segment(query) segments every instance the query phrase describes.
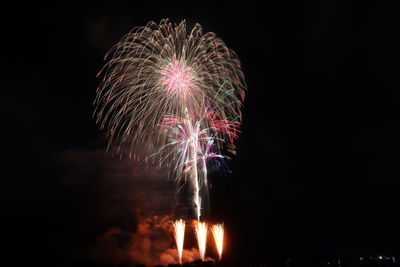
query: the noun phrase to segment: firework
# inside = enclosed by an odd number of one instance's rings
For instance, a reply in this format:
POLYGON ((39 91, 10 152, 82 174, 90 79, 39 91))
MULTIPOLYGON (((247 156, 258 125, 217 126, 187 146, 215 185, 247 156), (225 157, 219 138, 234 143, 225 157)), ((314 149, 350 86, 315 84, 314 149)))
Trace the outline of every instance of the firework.
POLYGON ((204 260, 206 247, 207 231, 207 224, 204 222, 202 222, 198 221, 196 227, 196 235, 198 243, 199 251, 201 259, 204 260))
POLYGON ((106 55, 108 61, 102 70, 103 79, 97 91, 97 95, 94 103, 96 107, 94 115, 101 129, 107 129, 108 148, 112 148, 121 156, 150 159, 160 164, 175 160, 173 171, 176 175, 174 180, 191 182, 193 194, 193 201, 198 221, 200 219, 202 207, 201 188, 207 186, 207 158, 222 157, 216 152, 226 146, 228 151, 234 152, 233 142, 237 135, 241 119, 241 109, 244 98, 245 84, 239 61, 235 53, 225 45, 225 43, 212 32, 204 33, 201 26, 197 24, 188 32, 185 21, 173 26, 167 18, 159 23, 151 22, 145 26, 136 28, 122 38, 106 55), (176 122, 165 128, 166 121, 171 122, 174 117, 176 122), (138 148, 149 153, 136 155, 138 148))
MULTIPOLYGON (((237 120, 241 118, 241 108, 244 95, 244 79, 239 60, 234 52, 226 47, 223 41, 211 32, 204 34, 200 25, 196 24, 191 31, 187 33, 185 20, 175 27, 167 20, 162 20, 159 25, 151 21, 147 26, 136 28, 122 38, 109 52, 106 57, 110 59, 103 69, 104 76, 101 84, 98 89, 95 103, 97 120, 101 122, 101 128, 108 128, 109 144, 121 145, 126 143, 129 154, 136 144, 145 144, 150 134, 159 131, 158 127, 165 114, 173 114, 183 118, 186 109, 190 111, 201 110, 206 102, 218 111, 223 107, 219 115, 221 119, 237 120)), ((161 143, 167 141, 158 133, 156 139, 161 143)))
POLYGON ((216 224, 211 227, 211 230, 214 238, 217 250, 219 255, 219 259, 222 259, 223 245, 224 232, 224 228, 223 224, 216 224))
POLYGON ((182 254, 184 241, 185 227, 185 221, 182 220, 182 219, 174 221, 173 224, 174 230, 174 234, 177 250, 178 252, 179 262, 182 263, 182 254))
POLYGON ((236 126, 237 122, 222 121, 214 119, 216 112, 205 110, 202 114, 198 115, 195 114, 187 115, 183 119, 175 116, 166 116, 162 122, 165 136, 168 136, 169 143, 162 147, 154 155, 161 155, 162 161, 171 163, 175 179, 189 178, 192 185, 192 189, 194 194, 193 200, 198 221, 200 220, 201 210, 201 205, 200 188, 206 188, 208 183, 207 178, 207 163, 209 159, 217 158, 222 159, 227 157, 220 154, 214 144, 219 140, 218 133, 222 132, 226 133, 230 136, 235 136, 238 131, 236 126))

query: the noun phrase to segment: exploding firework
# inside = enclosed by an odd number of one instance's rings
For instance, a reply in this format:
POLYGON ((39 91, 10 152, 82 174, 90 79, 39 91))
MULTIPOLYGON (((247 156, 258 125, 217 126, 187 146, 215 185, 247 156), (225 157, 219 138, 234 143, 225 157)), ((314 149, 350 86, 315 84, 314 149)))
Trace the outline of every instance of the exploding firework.
POLYGON ((185 21, 173 26, 166 18, 159 23, 151 22, 145 26, 136 28, 122 38, 107 54, 108 61, 102 71, 103 79, 97 91, 95 102, 96 107, 94 115, 101 129, 107 129, 108 147, 113 149, 121 156, 150 159, 161 164, 172 158, 176 160, 173 169, 176 180, 189 181, 192 187, 195 212, 199 221, 202 208, 201 188, 207 185, 207 158, 223 157, 216 152, 227 146, 227 150, 233 152, 233 142, 237 135, 241 119, 241 109, 244 98, 245 84, 239 61, 234 51, 228 48, 223 41, 212 32, 204 33, 201 26, 197 24, 188 32, 185 21), (137 156, 135 152, 139 147, 151 153, 137 156), (168 150, 173 156, 165 156, 168 150), (165 127, 169 122, 169 128, 165 127))
POLYGON ((207 224, 204 222, 202 222, 198 221, 196 227, 196 235, 198 243, 199 251, 201 259, 204 260, 206 247, 207 233, 207 224))
POLYGON ((211 230, 214 238, 217 250, 219 255, 219 259, 222 259, 223 245, 224 232, 224 228, 223 224, 216 224, 211 227, 211 230))
POLYGON ((178 252, 179 262, 182 263, 182 254, 184 241, 185 229, 185 221, 182 220, 182 219, 174 221, 173 224, 174 230, 174 234, 177 250, 178 252))
POLYGON ((175 179, 180 180, 183 178, 189 178, 193 187, 194 196, 193 200, 198 221, 200 219, 201 209, 201 205, 200 188, 207 188, 207 167, 210 159, 222 159, 227 157, 218 153, 218 149, 215 144, 220 140, 219 133, 224 132, 233 139, 237 137, 238 127, 238 122, 232 122, 225 120, 217 120, 215 111, 206 110, 202 113, 188 115, 184 118, 180 118, 175 116, 166 116, 162 122, 164 133, 170 141, 157 152, 153 155, 161 156, 163 162, 170 162, 174 171, 174 175, 175 179))
MULTIPOLYGON (((129 155, 136 144, 147 144, 146 140, 155 132, 159 132, 159 125, 166 114, 173 114, 180 117, 185 117, 186 110, 193 111, 202 110, 205 104, 209 104, 213 109, 220 110, 219 116, 221 119, 240 120, 245 87, 243 74, 240 68, 240 63, 235 53, 227 47, 221 39, 211 32, 204 34, 200 25, 196 24, 191 31, 187 33, 185 20, 175 27, 167 20, 162 20, 159 25, 153 22, 144 27, 138 27, 122 38, 108 53, 111 57, 103 69, 104 77, 102 82, 98 89, 95 103, 97 107, 95 113, 97 121, 101 121, 101 128, 108 128, 109 144, 115 144, 118 148, 123 144, 128 144, 126 148, 129 155)), ((166 141, 161 134, 157 134, 156 139, 161 143, 166 141)), ((121 154, 126 146, 120 149, 121 154)))

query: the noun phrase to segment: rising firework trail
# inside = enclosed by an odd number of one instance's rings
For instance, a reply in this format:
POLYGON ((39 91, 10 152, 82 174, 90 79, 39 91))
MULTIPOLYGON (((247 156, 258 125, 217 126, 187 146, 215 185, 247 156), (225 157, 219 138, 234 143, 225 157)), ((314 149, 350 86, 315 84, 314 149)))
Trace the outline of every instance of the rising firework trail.
POLYGON ((186 114, 184 118, 180 118, 175 116, 167 116, 163 119, 162 126, 165 134, 170 141, 157 152, 153 155, 161 156, 163 162, 171 162, 173 172, 176 179, 181 179, 181 177, 189 177, 194 194, 193 200, 198 221, 200 219, 201 207, 200 187, 206 187, 208 183, 207 178, 207 161, 214 158, 222 159, 227 157, 216 152, 215 143, 219 141, 218 133, 223 132, 234 137, 239 130, 237 128, 238 122, 223 121, 215 119, 217 112, 206 109, 201 113, 195 114, 186 114))
MULTIPOLYGON (((193 203, 197 219, 200 220, 202 209, 202 201, 201 192, 203 187, 207 187, 207 155, 223 150, 234 151, 233 141, 237 136, 239 126, 241 122, 241 109, 245 94, 245 83, 239 60, 234 52, 226 46, 224 42, 212 32, 204 33, 200 25, 196 23, 191 30, 187 30, 185 21, 173 26, 167 18, 159 23, 151 22, 145 26, 136 28, 122 38, 106 55, 107 62, 101 72, 103 76, 94 104, 96 106, 94 115, 101 129, 106 129, 108 140, 108 147, 123 157, 151 160, 159 164, 168 163, 173 159, 165 154, 167 148, 175 154, 182 153, 179 162, 172 164, 175 181, 190 182, 193 193, 193 203), (182 119, 186 137, 177 142, 177 134, 165 130, 165 119, 171 116, 182 119)), ((175 131, 181 129, 182 125, 175 125, 175 131)))
POLYGON ((211 229, 214 239, 219 256, 220 261, 222 259, 223 245, 224 232, 224 228, 223 224, 216 224, 211 227, 211 229))
POLYGON ((197 162, 198 151, 197 151, 199 139, 198 138, 198 134, 196 134, 186 107, 185 108, 185 119, 184 117, 185 124, 189 126, 188 128, 189 140, 188 138, 189 148, 189 156, 188 161, 192 163, 190 168, 191 172, 190 179, 192 185, 193 197, 193 202, 197 219, 200 220, 201 212, 201 204, 200 189, 198 173, 197 162))
POLYGON ((177 250, 180 264, 182 264, 182 256, 184 240, 185 230, 185 221, 184 221, 180 219, 173 222, 174 232, 174 234, 177 250))
POLYGON ((198 221, 196 227, 196 235, 198 243, 199 251, 201 259, 204 260, 205 256, 206 245, 207 235, 207 224, 204 222, 202 222, 198 221))

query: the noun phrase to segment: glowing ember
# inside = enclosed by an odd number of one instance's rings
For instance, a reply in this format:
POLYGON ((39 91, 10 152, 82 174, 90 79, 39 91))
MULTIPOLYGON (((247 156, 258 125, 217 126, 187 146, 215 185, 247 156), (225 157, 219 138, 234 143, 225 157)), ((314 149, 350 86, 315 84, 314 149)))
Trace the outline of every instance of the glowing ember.
POLYGON ((213 234, 217 249, 219 256, 220 261, 222 257, 223 248, 223 244, 224 230, 223 224, 215 224, 217 225, 213 225, 211 229, 213 234))
POLYGON ((200 220, 197 224, 196 229, 196 234, 198 242, 200 256, 202 260, 204 260, 206 247, 207 231, 207 224, 204 222, 200 222, 200 220))
POLYGON ((179 258, 179 262, 182 263, 182 255, 184 239, 185 229, 185 221, 182 220, 182 219, 174 221, 173 223, 175 240, 179 258))

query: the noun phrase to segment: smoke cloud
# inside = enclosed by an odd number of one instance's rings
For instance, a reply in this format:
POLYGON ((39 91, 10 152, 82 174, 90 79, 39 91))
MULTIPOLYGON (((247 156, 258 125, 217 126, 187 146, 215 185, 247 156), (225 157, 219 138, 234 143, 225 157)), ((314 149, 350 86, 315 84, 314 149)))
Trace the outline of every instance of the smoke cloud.
MULTIPOLYGON (((135 232, 125 232, 118 228, 112 228, 98 238, 96 242, 91 248, 90 259, 95 261, 119 263, 139 263, 151 266, 159 264, 164 265, 179 262, 177 251, 174 247, 173 235, 171 221, 171 217, 167 216, 148 216, 141 219, 135 232)), ((183 250, 183 262, 191 262, 200 259, 198 249, 194 248, 183 250)))
MULTIPOLYGON (((79 231, 78 235, 90 236, 85 239, 84 246, 75 253, 75 259, 79 261, 84 260, 114 264, 127 263, 144 264, 150 266, 160 264, 164 265, 179 262, 173 236, 172 220, 176 218, 187 218, 191 216, 191 206, 190 196, 181 190, 178 195, 176 185, 168 181, 167 171, 130 160, 121 160, 113 158, 102 150, 68 150, 57 155, 54 159, 60 170, 59 183, 65 192, 79 190, 83 196, 79 201, 81 205, 76 211, 80 213, 79 231)), ((183 262, 189 262, 200 259, 194 238, 188 237, 185 245, 186 249, 183 253, 183 262)), ((188 231, 192 230, 192 226, 188 224, 188 231)))

